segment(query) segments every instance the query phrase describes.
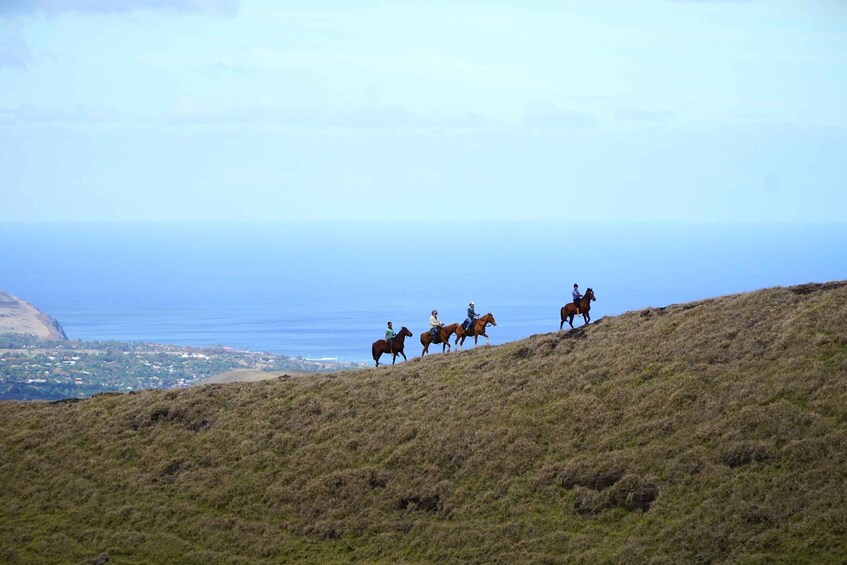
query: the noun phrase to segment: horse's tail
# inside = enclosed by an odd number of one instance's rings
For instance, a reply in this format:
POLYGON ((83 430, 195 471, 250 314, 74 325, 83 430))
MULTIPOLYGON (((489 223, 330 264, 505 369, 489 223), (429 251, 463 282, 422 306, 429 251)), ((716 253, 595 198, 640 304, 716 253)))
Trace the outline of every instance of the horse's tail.
POLYGON ((378 355, 377 346, 378 342, 374 342, 372 345, 372 356, 375 361, 378 359, 378 355))

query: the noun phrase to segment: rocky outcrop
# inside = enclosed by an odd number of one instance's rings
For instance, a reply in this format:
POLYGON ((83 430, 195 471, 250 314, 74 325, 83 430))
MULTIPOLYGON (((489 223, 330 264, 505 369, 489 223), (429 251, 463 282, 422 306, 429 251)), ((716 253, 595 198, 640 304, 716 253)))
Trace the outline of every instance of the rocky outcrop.
POLYGON ((43 340, 68 340, 67 336, 58 321, 21 299, 11 295, 0 292, 0 333, 32 334, 43 340))

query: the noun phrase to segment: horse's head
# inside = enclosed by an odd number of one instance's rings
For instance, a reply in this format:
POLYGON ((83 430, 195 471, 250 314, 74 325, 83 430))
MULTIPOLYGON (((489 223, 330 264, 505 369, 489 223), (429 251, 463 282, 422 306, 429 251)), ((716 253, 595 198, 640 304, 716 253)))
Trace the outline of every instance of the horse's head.
POLYGON ((411 331, 409 330, 404 326, 403 326, 398 334, 398 336, 412 337, 413 335, 411 331))
POLYGON ((487 324, 489 323, 494 326, 498 325, 497 324, 495 319, 493 315, 490 312, 481 318, 485 320, 487 324))
POLYGON ((590 288, 588 288, 585 295, 587 297, 592 301, 595 301, 596 299, 594 293, 594 291, 590 288))

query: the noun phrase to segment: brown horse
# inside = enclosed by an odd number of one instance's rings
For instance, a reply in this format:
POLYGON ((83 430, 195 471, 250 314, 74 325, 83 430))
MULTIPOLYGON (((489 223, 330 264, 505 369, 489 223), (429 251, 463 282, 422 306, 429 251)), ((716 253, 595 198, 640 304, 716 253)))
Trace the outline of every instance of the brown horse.
POLYGON ((490 344, 489 336, 485 332, 486 326, 491 325, 496 326, 497 324, 495 319, 491 313, 489 312, 476 320, 471 328, 468 328, 467 334, 461 325, 455 330, 456 336, 455 342, 458 346, 461 349, 466 337, 474 336, 475 347, 476 347, 479 335, 486 337, 486 345, 490 344))
POLYGON ((572 329, 574 328, 573 321, 575 314, 582 314, 584 319, 584 324, 590 323, 590 316, 589 314, 591 301, 596 300, 594 292, 591 288, 588 288, 584 296, 579 302, 579 309, 573 302, 569 303, 562 307, 560 312, 561 316, 560 329, 561 330, 566 319, 572 329))
MULTIPOLYGON (((439 328, 438 337, 442 345, 442 353, 445 349, 449 352, 451 347, 449 343, 449 339, 459 325, 457 322, 446 326, 442 326, 439 328)), ((422 356, 428 353, 428 348, 432 340, 432 334, 429 332, 423 332, 420 337, 421 344, 423 345, 422 356)), ((433 342, 438 344, 438 341, 433 342)))
MULTIPOLYGON (((413 335, 404 325, 393 339, 393 354, 392 365, 394 365, 398 354, 402 355, 404 360, 408 360, 403 352, 405 337, 412 337, 413 335)), ((379 359, 383 353, 392 353, 386 340, 382 339, 372 343, 372 354, 378 368, 379 365, 379 359)))

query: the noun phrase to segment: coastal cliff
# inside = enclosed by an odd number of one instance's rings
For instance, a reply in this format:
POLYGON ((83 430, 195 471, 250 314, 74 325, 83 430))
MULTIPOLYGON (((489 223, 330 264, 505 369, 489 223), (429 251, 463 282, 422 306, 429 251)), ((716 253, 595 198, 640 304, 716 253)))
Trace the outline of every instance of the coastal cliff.
POLYGON ((44 340, 56 341, 68 339, 63 329, 58 321, 20 298, 4 293, 0 290, 0 333, 30 334, 44 340))

